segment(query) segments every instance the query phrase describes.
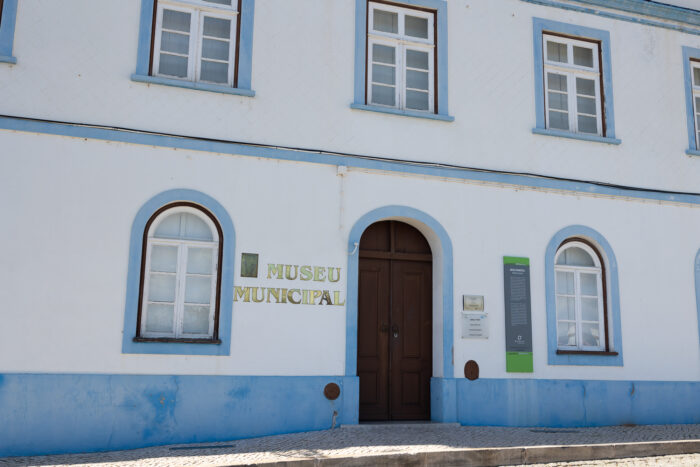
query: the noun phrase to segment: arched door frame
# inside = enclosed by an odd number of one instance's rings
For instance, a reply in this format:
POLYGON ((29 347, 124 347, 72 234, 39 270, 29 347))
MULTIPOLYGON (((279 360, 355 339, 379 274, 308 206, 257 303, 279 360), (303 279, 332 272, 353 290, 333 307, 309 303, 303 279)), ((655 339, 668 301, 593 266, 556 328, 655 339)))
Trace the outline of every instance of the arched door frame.
POLYGON ((428 241, 432 250, 433 258, 433 322, 442 326, 441 349, 433 339, 433 355, 441 355, 442 365, 433 365, 433 377, 453 378, 454 374, 452 358, 454 317, 453 306, 453 262, 451 241, 445 229, 431 216, 419 210, 404 206, 385 206, 368 212, 356 221, 350 232, 348 244, 348 280, 346 312, 346 353, 345 376, 357 376, 358 284, 359 244, 363 231, 373 223, 386 220, 394 220, 404 222, 418 229, 428 241))

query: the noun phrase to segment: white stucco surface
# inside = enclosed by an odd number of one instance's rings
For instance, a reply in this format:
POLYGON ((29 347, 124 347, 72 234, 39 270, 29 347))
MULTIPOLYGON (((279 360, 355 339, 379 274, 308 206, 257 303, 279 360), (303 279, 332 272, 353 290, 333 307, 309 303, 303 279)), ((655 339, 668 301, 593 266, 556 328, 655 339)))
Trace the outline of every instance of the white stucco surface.
POLYGON ((121 354, 130 228, 138 209, 155 194, 175 187, 202 191, 220 202, 233 220, 236 236, 235 285, 265 285, 269 280, 240 278, 240 253, 259 252, 262 272, 267 263, 304 264, 341 267, 344 273, 336 288, 347 292, 347 239, 353 224, 368 211, 387 205, 405 205, 430 214, 447 232, 453 244, 455 316, 459 316, 462 294, 484 295, 490 319, 490 337, 485 340, 462 340, 456 322, 454 360, 456 377, 469 358, 478 361, 484 378, 514 377, 634 380, 700 380, 700 350, 692 263, 699 248, 700 210, 693 206, 538 190, 350 168, 343 177, 337 175, 336 166, 291 162, 26 133, 2 131, 3 156, 0 160, 0 184, 6 222, 0 232, 0 242, 7 246, 0 271, 0 293, 4 322, 0 330, 0 372, 57 372, 141 374, 304 375, 344 374, 345 368, 345 307, 234 302, 231 355, 224 357, 121 354), (544 266, 545 247, 556 231, 571 224, 583 224, 600 232, 612 246, 618 261, 624 367, 550 366, 547 362, 544 266), (519 375, 505 372, 502 256, 525 256, 531 259, 531 279, 534 374, 519 375))
POLYGON ((1 114, 123 127, 178 134, 495 169, 527 172, 669 190, 696 191, 700 172, 700 161, 685 154, 688 144, 681 46, 700 47, 700 36, 512 0, 450 0, 448 7, 448 53, 449 111, 455 122, 440 122, 352 110, 355 49, 355 0, 266 0, 255 3, 252 86, 257 96, 250 98, 133 82, 129 78, 135 70, 140 10, 139 0, 96 2, 85 0, 24 0, 19 4, 14 45, 15 66, 0 66, 0 105, 1 114), (616 135, 623 143, 619 146, 534 135, 535 113, 532 17, 538 17, 610 31, 616 135))

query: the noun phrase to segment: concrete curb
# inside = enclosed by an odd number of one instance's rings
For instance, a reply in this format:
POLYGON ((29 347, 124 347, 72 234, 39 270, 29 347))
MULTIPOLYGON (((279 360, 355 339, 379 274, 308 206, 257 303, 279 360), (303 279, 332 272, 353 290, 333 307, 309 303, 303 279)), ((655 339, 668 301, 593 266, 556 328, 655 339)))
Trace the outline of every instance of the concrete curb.
POLYGON ((291 459, 287 461, 260 464, 270 467, 364 466, 368 465, 381 466, 494 466, 541 463, 565 462, 688 454, 700 453, 700 440, 672 441, 554 446, 503 447, 453 450, 431 452, 376 455, 352 457, 308 458, 291 459))

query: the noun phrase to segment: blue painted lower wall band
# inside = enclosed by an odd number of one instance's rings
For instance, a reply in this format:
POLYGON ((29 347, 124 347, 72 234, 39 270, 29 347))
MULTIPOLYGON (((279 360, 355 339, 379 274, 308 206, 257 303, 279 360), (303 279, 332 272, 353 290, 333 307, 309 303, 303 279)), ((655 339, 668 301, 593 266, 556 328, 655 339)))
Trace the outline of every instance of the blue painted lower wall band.
POLYGON ((458 379, 456 383, 457 420, 464 425, 528 427, 575 427, 608 426, 627 424, 683 424, 700 423, 700 382, 654 381, 557 380, 533 379, 480 379, 473 381, 458 379))
POLYGON ((322 376, 279 377, 273 376, 174 376, 140 375, 50 374, 0 374, 0 457, 129 449, 154 445, 219 441, 285 433, 327 429, 332 427, 334 410, 337 413, 335 425, 357 423, 359 392, 358 377, 322 376), (323 393, 325 385, 332 381, 341 387, 341 396, 334 401, 327 400, 323 393))
MULTIPOLYGON (((332 428, 334 411, 336 425, 358 423, 359 381, 358 377, 328 376, 177 376, 153 375, 40 374, 0 374, 0 457, 126 449, 165 444, 208 442, 332 428), (335 402, 324 398, 323 389, 331 381, 341 386, 341 395, 335 402)), ((566 427, 616 425, 627 423, 642 424, 700 423, 700 382, 544 380, 538 379, 478 379, 432 378, 431 385, 432 420, 470 425, 566 427)))

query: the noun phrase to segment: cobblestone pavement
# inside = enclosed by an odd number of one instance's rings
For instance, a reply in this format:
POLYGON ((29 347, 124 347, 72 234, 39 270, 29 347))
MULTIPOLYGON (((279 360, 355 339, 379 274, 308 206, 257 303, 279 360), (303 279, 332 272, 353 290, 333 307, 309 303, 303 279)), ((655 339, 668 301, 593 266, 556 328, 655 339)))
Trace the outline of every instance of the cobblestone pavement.
MULTIPOLYGON (((700 454, 691 454, 687 455, 680 455, 651 457, 593 461, 585 462, 572 462, 540 464, 530 464, 526 467, 606 467, 608 466, 625 467, 645 467, 649 466, 660 467, 666 467, 689 466, 695 467, 700 466, 700 454)), ((522 465, 512 467, 524 467, 526 466, 522 465)))
MULTIPOLYGON (((488 427, 463 427, 456 424, 426 424, 417 424, 345 426, 337 429, 195 445, 177 445, 98 453, 6 458, 0 458, 0 466, 17 465, 47 466, 51 465, 148 466, 187 466, 240 465, 287 461, 297 459, 340 457, 353 457, 386 454, 433 452, 475 448, 530 446, 550 446, 684 440, 700 440, 700 425, 617 426, 613 427, 559 429, 488 427)), ((691 465, 700 466, 700 454, 695 454, 608 461, 544 464, 550 466, 576 465, 581 466, 621 465, 626 466, 641 465, 650 466, 691 465)))

